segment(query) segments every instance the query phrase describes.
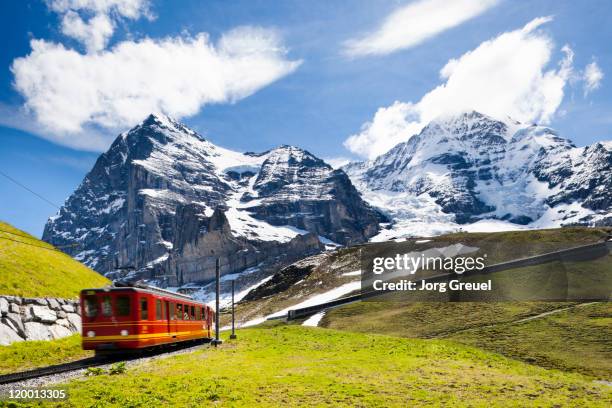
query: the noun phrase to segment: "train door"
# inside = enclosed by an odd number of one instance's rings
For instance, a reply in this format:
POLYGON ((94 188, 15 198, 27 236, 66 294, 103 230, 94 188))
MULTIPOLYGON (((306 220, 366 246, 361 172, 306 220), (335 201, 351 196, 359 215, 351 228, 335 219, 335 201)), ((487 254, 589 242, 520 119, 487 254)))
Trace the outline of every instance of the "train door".
POLYGON ((171 302, 167 302, 168 304, 167 310, 168 312, 168 330, 172 338, 176 338, 178 329, 178 327, 176 305, 175 303, 170 301, 171 302))

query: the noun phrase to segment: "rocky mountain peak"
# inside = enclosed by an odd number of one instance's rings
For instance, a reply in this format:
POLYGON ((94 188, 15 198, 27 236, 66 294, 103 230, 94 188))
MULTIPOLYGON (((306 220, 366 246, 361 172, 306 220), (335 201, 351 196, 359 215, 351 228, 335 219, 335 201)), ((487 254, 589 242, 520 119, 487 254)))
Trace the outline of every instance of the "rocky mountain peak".
POLYGON ((96 270, 105 273, 127 268, 154 275, 173 276, 179 281, 210 278, 210 270, 200 270, 198 265, 211 265, 200 259, 211 246, 217 248, 216 256, 231 256, 223 251, 244 251, 243 264, 235 263, 230 269, 265 260, 261 252, 265 246, 264 254, 277 254, 284 247, 306 252, 320 249, 318 238, 342 243, 361 242, 378 232, 379 214, 363 201, 345 174, 336 172, 323 161, 305 150, 291 146, 282 146, 260 154, 236 152, 214 145, 186 126, 165 115, 153 114, 132 129, 118 136, 107 152, 101 155, 95 165, 58 213, 48 221, 42 238, 57 245, 79 245, 71 254, 96 270), (309 233, 315 233, 314 238, 294 240, 309 233))
POLYGON ((432 214, 436 214, 436 229, 452 230, 453 225, 474 223, 480 220, 492 219, 519 224, 534 224, 538 220, 545 225, 597 220, 608 215, 601 209, 609 203, 596 192, 607 184, 611 171, 607 156, 606 142, 579 149, 569 140, 560 136, 554 129, 539 125, 525 125, 509 119, 500 121, 476 112, 466 112, 458 115, 438 118, 423 128, 420 133, 397 145, 388 152, 371 161, 350 164, 343 167, 364 197, 402 225, 422 231, 429 228, 419 224, 419 218, 432 225, 432 214), (570 212, 561 206, 578 206, 570 212), (596 176, 597 171, 604 174, 603 178, 596 176), (588 199, 594 195, 598 196, 597 200, 588 199), (591 159, 585 160, 585 155, 592 155, 591 159))

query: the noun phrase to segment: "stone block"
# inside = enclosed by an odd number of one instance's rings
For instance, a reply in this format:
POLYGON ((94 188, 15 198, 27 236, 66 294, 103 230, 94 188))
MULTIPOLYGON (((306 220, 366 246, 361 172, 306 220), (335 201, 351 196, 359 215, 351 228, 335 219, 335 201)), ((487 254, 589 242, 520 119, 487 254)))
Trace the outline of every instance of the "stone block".
POLYGON ((53 338, 52 334, 48 328, 50 327, 38 322, 26 322, 25 325, 26 340, 49 340, 53 338))
POLYGON ((57 319, 57 314, 52 310, 45 306, 31 305, 29 308, 29 313, 31 317, 34 321, 46 323, 54 323, 57 319))

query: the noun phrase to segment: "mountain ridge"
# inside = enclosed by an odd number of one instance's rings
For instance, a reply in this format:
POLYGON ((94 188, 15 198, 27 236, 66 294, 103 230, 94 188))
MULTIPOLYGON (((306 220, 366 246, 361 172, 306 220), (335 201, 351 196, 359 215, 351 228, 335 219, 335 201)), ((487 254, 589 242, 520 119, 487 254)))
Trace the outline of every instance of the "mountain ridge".
POLYGON ((102 273, 113 273, 113 277, 143 277, 149 279, 168 277, 166 284, 182 284, 211 278, 214 274, 214 257, 222 257, 222 273, 230 273, 286 256, 288 260, 322 250, 321 240, 343 244, 363 242, 377 233, 383 217, 362 200, 346 175, 305 150, 290 146, 280 146, 260 154, 235 152, 215 145, 184 125, 164 115, 152 115, 132 129, 119 135, 107 151, 100 156, 91 170, 55 216, 51 217, 44 229, 43 240, 58 245, 79 244, 80 249, 69 251, 70 255, 102 273), (199 228, 187 236, 182 231, 196 224, 199 228), (202 246, 202 241, 215 248, 215 255, 202 246), (210 237, 216 234, 218 239, 214 243, 210 237))
POLYGON ((394 226, 377 238, 382 240, 399 235, 429 235, 467 228, 472 224, 490 220, 493 228, 552 227, 575 223, 582 224, 606 225, 611 222, 612 198, 609 192, 612 188, 612 155, 610 142, 598 142, 583 148, 576 147, 569 139, 562 138, 551 128, 534 124, 524 125, 514 121, 503 122, 473 111, 432 121, 420 133, 397 145, 384 154, 370 161, 351 163, 342 167, 368 202, 386 213, 394 222, 394 226))

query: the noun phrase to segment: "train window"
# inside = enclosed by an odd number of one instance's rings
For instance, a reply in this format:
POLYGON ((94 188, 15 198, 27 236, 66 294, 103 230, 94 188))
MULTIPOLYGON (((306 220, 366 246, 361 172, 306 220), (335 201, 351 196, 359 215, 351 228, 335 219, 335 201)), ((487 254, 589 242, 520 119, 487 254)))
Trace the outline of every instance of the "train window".
POLYGON ((129 316, 130 314, 130 300, 129 296, 117 296, 116 301, 117 315, 120 316, 129 316))
POLYGON ((201 308, 201 318, 202 320, 206 320, 206 312, 205 308, 201 308))
POLYGON ((147 298, 142 298, 140 299, 141 319, 144 320, 148 320, 148 303, 147 298))
POLYGON ((192 305, 190 308, 190 318, 191 320, 195 320, 195 306, 192 305))
POLYGON ((104 296, 103 295, 101 305, 102 303, 102 315, 107 317, 112 316, 112 310, 111 297, 109 296, 104 296))
POLYGON ((184 305, 184 310, 183 308, 184 314, 184 320, 189 320, 189 307, 188 305, 184 305))
POLYGON ((93 296, 87 296, 86 295, 84 304, 85 312, 86 317, 88 317, 92 318, 97 316, 98 312, 98 308, 97 299, 95 295, 91 295, 93 296))
POLYGON ((176 307, 176 314, 177 320, 182 320, 183 318, 182 309, 183 311, 183 305, 181 304, 177 304, 176 307))
POLYGON ((195 320, 201 320, 201 308, 197 307, 195 310, 196 314, 195 315, 195 320))
POLYGON ((162 320, 163 313, 162 308, 162 303, 160 299, 156 300, 156 320, 162 320))
POLYGON ((175 304, 170 302, 167 302, 168 307, 168 311, 169 319, 172 320, 176 320, 175 304))

